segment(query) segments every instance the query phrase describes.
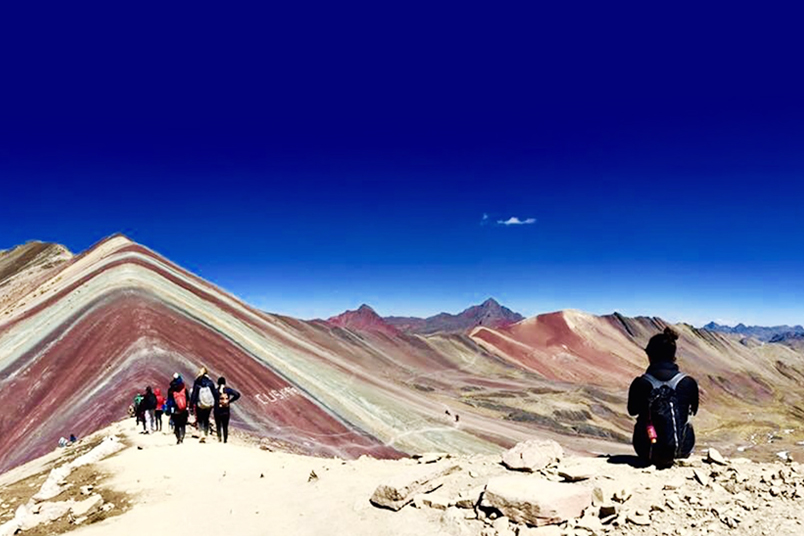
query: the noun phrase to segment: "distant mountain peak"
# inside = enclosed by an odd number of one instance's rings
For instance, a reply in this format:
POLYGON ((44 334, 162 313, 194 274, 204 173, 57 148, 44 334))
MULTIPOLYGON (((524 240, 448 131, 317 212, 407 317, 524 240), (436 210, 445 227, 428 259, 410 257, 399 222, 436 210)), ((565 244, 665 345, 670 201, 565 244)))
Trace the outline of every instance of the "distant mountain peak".
POLYGON ((390 335, 396 335, 400 331, 384 319, 372 308, 364 303, 355 310, 348 310, 336 316, 329 318, 326 322, 332 325, 357 331, 367 331, 384 333, 390 335))
POLYGON ((394 326, 404 331, 422 334, 431 334, 441 332, 451 333, 466 332, 480 326, 496 328, 502 327, 524 320, 523 316, 503 306, 496 300, 490 297, 480 304, 472 306, 456 314, 452 314, 443 312, 427 318, 405 317, 387 317, 385 320, 394 326))

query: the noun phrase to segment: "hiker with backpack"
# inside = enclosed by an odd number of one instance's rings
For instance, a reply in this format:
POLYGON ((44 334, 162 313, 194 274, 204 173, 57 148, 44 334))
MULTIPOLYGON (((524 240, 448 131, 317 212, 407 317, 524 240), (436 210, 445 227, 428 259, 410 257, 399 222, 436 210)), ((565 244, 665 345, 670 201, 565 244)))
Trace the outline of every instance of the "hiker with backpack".
POLYGON ((228 437, 228 428, 230 417, 230 405, 235 401, 241 397, 240 393, 231 387, 226 386, 226 379, 220 376, 217 381, 218 387, 217 386, 218 393, 217 402, 215 405, 214 413, 218 440, 227 443, 228 437))
POLYGON ((691 377, 681 372, 676 362, 676 341, 679 335, 668 326, 662 333, 652 336, 645 350, 650 362, 645 374, 634 379, 629 390, 628 411, 631 416, 637 416, 633 434, 633 446, 639 458, 660 468, 670 467, 675 459, 689 457, 695 445, 694 429, 688 418, 698 412, 699 394, 697 382, 691 377))
POLYGON ((177 439, 177 444, 183 443, 186 431, 186 426, 189 414, 188 407, 188 402, 189 398, 186 386, 180 374, 175 373, 168 390, 168 400, 167 404, 171 411, 171 416, 173 423, 174 432, 177 439))
POLYGON ((205 442, 209 432, 210 425, 209 421, 211 413, 217 402, 218 392, 215 383, 209 376, 206 368, 202 366, 194 382, 190 403, 190 407, 194 412, 199 432, 203 432, 200 442, 205 442))

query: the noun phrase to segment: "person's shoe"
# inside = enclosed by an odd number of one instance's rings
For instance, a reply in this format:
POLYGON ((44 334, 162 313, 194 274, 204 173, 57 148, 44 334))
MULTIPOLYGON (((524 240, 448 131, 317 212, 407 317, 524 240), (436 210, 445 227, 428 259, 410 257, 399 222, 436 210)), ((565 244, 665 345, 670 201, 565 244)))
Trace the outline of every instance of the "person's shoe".
POLYGON ((204 443, 206 442, 206 438, 205 437, 201 437, 199 441, 199 443, 204 443))

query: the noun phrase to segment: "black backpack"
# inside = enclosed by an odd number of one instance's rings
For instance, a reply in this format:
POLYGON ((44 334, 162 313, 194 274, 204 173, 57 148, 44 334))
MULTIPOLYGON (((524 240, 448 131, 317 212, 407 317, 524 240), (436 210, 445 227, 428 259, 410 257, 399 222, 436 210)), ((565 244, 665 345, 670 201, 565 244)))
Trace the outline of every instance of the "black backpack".
POLYGON ((651 442, 649 454, 650 461, 658 466, 667 466, 672 465, 674 459, 680 456, 687 430, 688 415, 682 415, 676 389, 679 383, 687 375, 679 372, 671 379, 663 382, 658 380, 649 374, 642 375, 652 386, 648 401, 648 409, 647 434, 651 442), (652 439, 651 435, 655 435, 655 443, 652 439), (651 434, 651 426, 654 430, 654 434, 651 434))

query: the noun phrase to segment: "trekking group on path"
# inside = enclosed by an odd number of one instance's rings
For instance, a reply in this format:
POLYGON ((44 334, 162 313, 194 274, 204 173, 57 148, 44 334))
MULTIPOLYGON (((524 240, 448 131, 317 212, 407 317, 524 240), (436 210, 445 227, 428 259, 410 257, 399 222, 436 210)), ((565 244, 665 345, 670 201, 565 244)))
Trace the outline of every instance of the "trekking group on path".
POLYGON ((190 414, 195 414, 197 428, 202 435, 200 441, 205 442, 210 430, 210 416, 214 415, 217 436, 219 441, 228 442, 228 430, 231 404, 241 397, 240 393, 227 385, 225 377, 219 377, 216 384, 210 377, 206 368, 202 367, 199 371, 190 392, 179 372, 174 374, 167 392, 167 398, 163 397, 159 388, 153 389, 149 385, 144 394, 137 394, 134 400, 133 411, 137 420, 137 426, 142 421, 144 434, 162 431, 162 413, 168 414, 178 444, 183 443, 190 414))

